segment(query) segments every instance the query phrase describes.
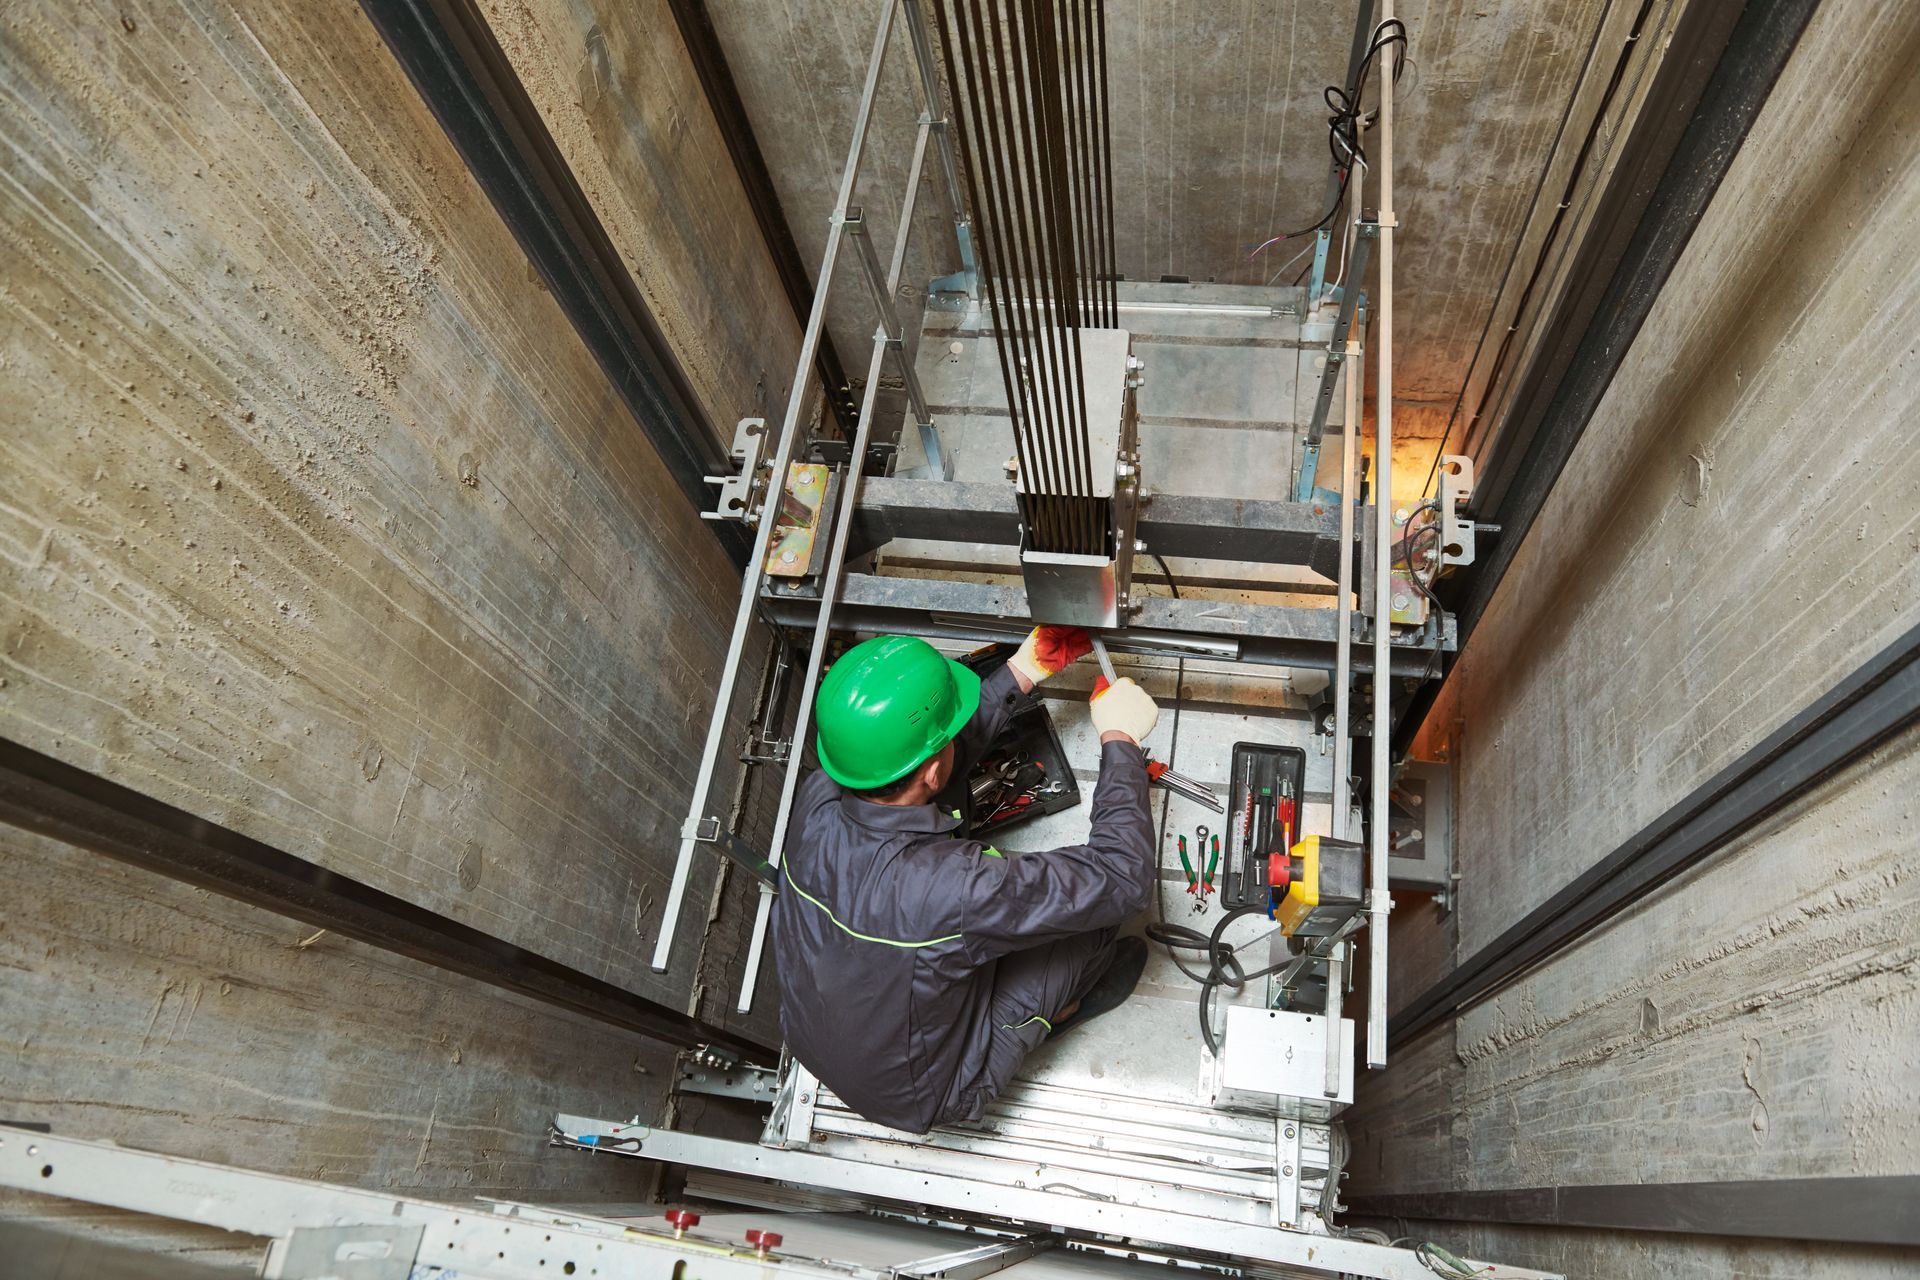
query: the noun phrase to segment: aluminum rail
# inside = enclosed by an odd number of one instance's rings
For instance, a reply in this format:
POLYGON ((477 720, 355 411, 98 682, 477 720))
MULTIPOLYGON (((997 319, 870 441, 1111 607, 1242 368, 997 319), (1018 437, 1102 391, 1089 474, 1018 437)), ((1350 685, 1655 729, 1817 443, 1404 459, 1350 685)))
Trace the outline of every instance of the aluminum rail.
MULTIPOLYGON (((1354 546, 1353 541, 1357 496, 1357 442, 1364 371, 1362 342, 1351 330, 1346 337, 1343 438, 1340 495, 1340 565, 1338 581, 1332 800, 1332 836, 1336 839, 1349 839, 1351 800, 1351 707, 1354 546)), ((1330 1032, 1323 1091, 1328 1098, 1339 1096, 1345 1055, 1338 1051, 1348 945, 1342 942, 1329 957, 1326 1020, 1330 1032)))
MULTIPOLYGON (((1388 916, 1393 906, 1388 885, 1388 843, 1392 721, 1390 711, 1393 681, 1389 667, 1391 622, 1390 599, 1393 531, 1392 460, 1392 346, 1394 243, 1393 177, 1394 77, 1390 68, 1381 77, 1378 123, 1380 131, 1380 207, 1377 215, 1380 262, 1378 311, 1375 478, 1374 668, 1372 712, 1372 752, 1369 851, 1369 983, 1367 1065, 1376 1068, 1385 1066, 1387 1051, 1387 1016, 1388 916)), ((1381 0, 1381 23, 1394 20, 1394 0, 1381 0)))
MULTIPOLYGON (((848 469, 840 491, 839 506, 794 727, 768 857, 773 868, 779 869, 804 756, 803 750, 828 641, 834 607, 844 578, 847 550, 863 477, 863 461, 872 429, 883 362, 896 345, 898 321, 889 302, 897 290, 903 270, 932 121, 924 114, 919 124, 890 263, 884 279, 874 282, 880 315, 848 469)), ((774 887, 762 884, 736 1008, 742 1013, 751 1011, 764 951, 774 887)), ((874 252, 869 234, 858 235, 863 254, 872 260, 874 252)), ((903 351, 896 351, 902 364, 912 371, 903 351)), ((903 0, 911 10, 918 0, 903 0)), ((917 381, 909 379, 908 387, 917 389, 917 381)), ((930 447, 938 450, 937 433, 930 447)), ((930 465, 938 465, 931 454, 930 465)))
MULTIPOLYGON (((765 572, 765 559, 780 506, 777 491, 766 494, 744 574, 731 637, 698 770, 651 965, 656 972, 666 972, 695 852, 702 839, 713 776, 724 737, 747 636, 765 572)), ((803 336, 791 392, 771 470, 774 487, 783 484, 801 429, 801 421, 811 388, 810 375, 823 332, 828 298, 866 143, 897 4, 889 3, 882 10, 835 204, 812 307, 803 336)), ((853 468, 857 471, 861 455, 854 454, 853 468)), ((720 824, 715 820, 713 836, 717 837, 720 824)))
MULTIPOLYGON (((881 263, 865 218, 856 216, 848 223, 883 332, 885 351, 891 352, 906 393, 932 480, 943 483, 951 478, 951 467, 929 408, 895 303, 900 271, 897 263, 891 273, 881 263)), ((930 115, 921 115, 912 170, 917 176, 924 163, 925 140, 933 124, 930 115)), ((911 227, 903 221, 897 229, 897 241, 904 244, 911 227)), ((875 365, 869 375, 869 387, 879 378, 879 365, 875 365)), ((857 450, 853 456, 864 457, 864 453, 857 450)), ((912 204, 912 189, 907 203, 912 204)))

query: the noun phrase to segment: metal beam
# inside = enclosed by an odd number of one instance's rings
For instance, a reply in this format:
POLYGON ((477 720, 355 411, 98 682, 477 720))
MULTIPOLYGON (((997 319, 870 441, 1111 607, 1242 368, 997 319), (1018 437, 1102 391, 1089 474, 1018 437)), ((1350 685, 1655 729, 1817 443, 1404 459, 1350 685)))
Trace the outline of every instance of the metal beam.
POLYGON ((1013 1238, 991 1241, 973 1248, 955 1251, 893 1267, 893 1280, 983 1280, 987 1276, 1003 1271, 1060 1244, 1058 1237, 1042 1234, 1032 1234, 1013 1238))
MULTIPOLYGON (((1356 1239, 1218 1219, 1121 1202, 1102 1192, 1088 1193, 1083 1184, 1102 1181, 1080 1172, 1073 1188, 1029 1187, 1024 1181, 1002 1186, 944 1173, 898 1169, 889 1165, 566 1115, 556 1120, 558 1130, 590 1150, 754 1176, 911 1205, 929 1205, 1013 1221, 1045 1224, 1063 1232, 1125 1238, 1178 1250, 1283 1264, 1319 1273, 1343 1273, 1382 1280, 1432 1280, 1432 1274, 1413 1252, 1356 1239)), ((1500 1276, 1540 1279, 1545 1273, 1501 1266, 1500 1276)))
MULTIPOLYGON (((363 9, 423 98, 639 426, 656 448, 666 470, 697 512, 711 500, 704 476, 724 469, 720 432, 707 419, 679 362, 639 288, 474 0, 361 0, 363 9)), ((736 524, 712 521, 709 526, 738 562, 745 559, 748 539, 736 524)))
POLYGON ((1676 804, 1409 1003, 1397 1019, 1392 1039, 1396 1046, 1454 1016, 1579 939, 1617 913, 1752 829, 1756 824, 1892 737, 1920 722, 1920 627, 1915 628, 1847 677, 1701 787, 1676 804))
MULTIPOLYGON (((1289 608, 1213 600, 1155 597, 1143 600, 1125 628, 1102 632, 1111 651, 1175 657, 1213 657, 1259 664, 1334 670, 1336 658, 1338 616, 1335 609, 1289 608)), ((849 631, 907 634, 979 643, 1018 637, 1032 626, 1024 587, 1017 583, 979 583, 926 578, 849 574, 840 593, 835 625, 849 631)), ((1395 637, 1392 649, 1392 675, 1415 679, 1432 674, 1439 660, 1436 649, 1419 646, 1414 637, 1395 637)), ((773 595, 761 598, 768 617, 782 626, 810 626, 817 615, 814 597, 773 595)), ((1370 673, 1374 659, 1370 649, 1355 648, 1354 670, 1370 673)), ((1443 648, 1453 644, 1450 627, 1442 635, 1443 648)))
MULTIPOLYGON (((1302 566, 1335 581, 1339 571, 1340 518, 1336 506, 1319 502, 1281 502, 1154 493, 1142 505, 1137 533, 1153 553, 1163 556, 1302 566)), ((1012 546, 1019 542, 1019 514, 1012 485, 875 478, 866 481, 855 514, 854 554, 875 549, 896 538, 1012 546)))
POLYGON ((259 841, 5 739, 0 739, 0 821, 162 874, 401 955, 676 1045, 716 1044, 771 1061, 774 1050, 384 892, 259 841))
POLYGON ((1822 1241, 1864 1245, 1920 1246, 1920 1175, 1850 1176, 1711 1182, 1625 1184, 1352 1196, 1348 1214, 1358 1217, 1555 1226, 1822 1241))

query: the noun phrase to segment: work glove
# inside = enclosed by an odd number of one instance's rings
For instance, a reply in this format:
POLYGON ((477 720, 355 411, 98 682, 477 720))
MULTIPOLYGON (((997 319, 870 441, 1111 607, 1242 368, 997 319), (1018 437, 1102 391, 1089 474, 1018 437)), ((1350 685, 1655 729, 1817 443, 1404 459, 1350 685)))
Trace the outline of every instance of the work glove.
POLYGON ((1007 664, 1036 685, 1092 651, 1091 638, 1084 628, 1057 626, 1039 626, 1032 631, 1007 664))
POLYGON ((1110 684, 1102 677, 1097 680, 1090 702, 1091 716, 1096 729, 1102 735, 1112 731, 1124 734, 1138 744, 1143 743, 1157 723, 1158 707, 1154 700, 1128 676, 1110 684))

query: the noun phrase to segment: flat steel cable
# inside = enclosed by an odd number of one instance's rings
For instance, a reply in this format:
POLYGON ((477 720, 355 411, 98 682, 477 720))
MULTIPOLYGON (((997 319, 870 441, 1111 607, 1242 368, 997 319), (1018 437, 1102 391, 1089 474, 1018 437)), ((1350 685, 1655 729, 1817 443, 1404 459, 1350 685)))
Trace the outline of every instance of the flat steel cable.
MULTIPOLYGON (((1051 274, 1049 323, 1054 336, 1054 351, 1061 364, 1056 380, 1062 400, 1060 419, 1067 433, 1062 440, 1069 497, 1082 495, 1086 492, 1084 384, 1077 333, 1071 328, 1068 304, 1071 290, 1065 181, 1064 116, 1060 95, 1060 62, 1052 21, 1042 19, 1035 4, 1025 6, 1029 34, 1028 63, 1033 100, 1035 156, 1047 250, 1044 268, 1051 274)), ((1073 543, 1071 550, 1086 553, 1087 516, 1079 502, 1066 504, 1073 543)))
MULTIPOLYGON (((1047 197, 1043 142, 1040 135, 1045 125, 1036 94, 1040 76, 1036 24, 1032 5, 1010 0, 1008 9, 1019 19, 1008 26, 1013 35, 1010 82, 1012 87, 1010 111, 1018 138, 1021 212, 1029 250, 1031 312, 1037 337, 1036 354, 1044 364, 1048 399, 1044 429, 1048 439, 1051 470, 1048 479, 1048 493, 1056 498, 1068 492, 1066 463, 1069 429, 1062 416, 1068 411, 1063 362, 1055 321, 1056 301, 1051 263, 1052 247, 1045 212, 1047 197)), ((1051 502, 1063 521, 1071 520, 1066 503, 1051 502)), ((1062 532, 1071 541, 1070 522, 1062 532)))
MULTIPOLYGON (((999 240, 1000 219, 985 206, 982 183, 977 171, 980 121, 978 68, 973 58, 967 27, 950 13, 947 0, 934 0, 936 21, 950 84, 961 82, 965 92, 953 94, 961 126, 956 132, 976 224, 984 230, 976 249, 980 257, 980 284, 985 296, 1005 390, 1010 420, 1017 419, 1021 395, 1016 393, 1014 366, 1010 358, 1007 328, 995 280, 996 270, 1005 260, 999 240), (956 57, 956 43, 961 53, 956 57)), ((1028 470, 1025 438, 1016 425, 1013 432, 1015 455, 1023 476, 1028 470)))
POLYGON ((994 122, 1000 163, 996 176, 1005 183, 1003 198, 1008 210, 1009 240, 1016 255, 1009 311, 1018 324, 1022 342, 1022 376, 1033 391, 1036 408, 1027 423, 1014 425, 1027 433, 1037 469, 1026 481, 1036 515, 1035 544, 1050 549, 1058 545, 1060 534, 1058 505, 1047 497, 1058 489, 1058 462, 1053 423, 1055 410, 1046 383, 1049 374, 1043 359, 1043 339, 1039 331, 1039 311, 1034 234, 1024 176, 1027 166, 1024 118, 1015 108, 1018 101, 1009 67, 1008 41, 1019 42, 1019 26, 1001 19, 1001 6, 992 0, 979 0, 992 6, 992 40, 985 47, 991 51, 994 100, 999 113, 994 122))
POLYGON ((1101 142, 1103 157, 1105 211, 1105 276, 1107 282, 1111 325, 1118 328, 1117 257, 1111 129, 1111 100, 1106 17, 1106 0, 1094 0, 1098 31, 1098 45, 1095 63, 1100 75, 1100 90, 1101 142))
MULTIPOLYGON (((949 79, 964 82, 966 113, 960 140, 977 221, 983 226, 982 248, 988 252, 982 274, 1014 438, 1015 454, 1025 484, 1034 473, 1028 442, 1019 424, 1031 415, 1029 388, 1020 368, 1020 342, 1017 321, 1010 315, 1003 287, 1013 257, 1006 244, 1006 212, 999 188, 986 180, 985 166, 993 161, 993 149, 985 144, 986 119, 982 107, 982 68, 978 54, 979 5, 969 5, 973 19, 971 26, 958 14, 949 11, 947 0, 935 0, 949 79)), ((1032 527, 1034 513, 1023 508, 1023 515, 1032 527)))

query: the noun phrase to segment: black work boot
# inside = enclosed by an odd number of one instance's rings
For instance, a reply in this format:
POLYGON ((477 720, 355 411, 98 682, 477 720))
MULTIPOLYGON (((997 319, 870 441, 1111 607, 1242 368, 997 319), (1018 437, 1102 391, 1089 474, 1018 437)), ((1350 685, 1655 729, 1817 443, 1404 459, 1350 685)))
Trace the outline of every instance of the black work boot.
POLYGON ((1052 1039, 1122 1005, 1132 993, 1142 974, 1148 955, 1148 946, 1142 938, 1128 936, 1116 941, 1113 958, 1081 999, 1078 1007, 1072 1015, 1055 1025, 1048 1038, 1052 1039))

